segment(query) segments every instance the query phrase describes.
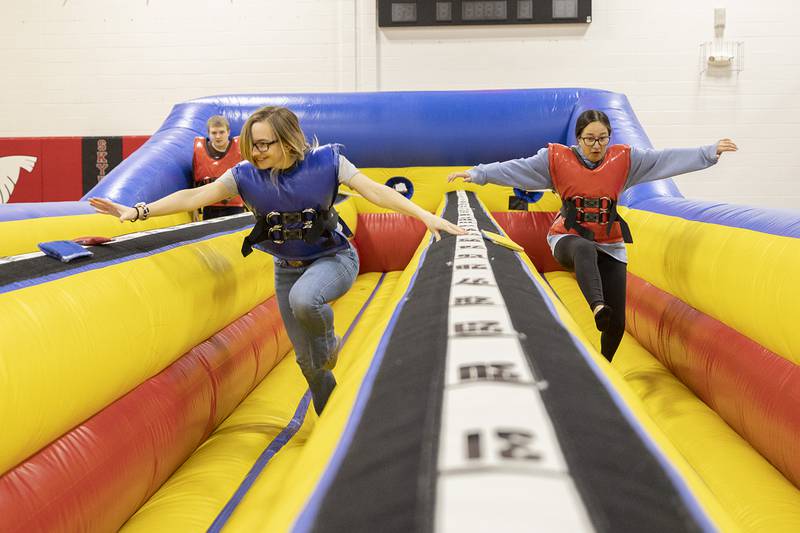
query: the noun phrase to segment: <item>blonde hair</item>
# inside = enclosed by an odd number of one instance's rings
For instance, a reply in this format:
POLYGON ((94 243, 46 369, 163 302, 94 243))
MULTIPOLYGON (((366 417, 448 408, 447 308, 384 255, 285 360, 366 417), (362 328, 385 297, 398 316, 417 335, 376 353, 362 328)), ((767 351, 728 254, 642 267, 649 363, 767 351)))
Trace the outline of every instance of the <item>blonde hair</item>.
POLYGON ((226 118, 220 115, 214 115, 208 119, 207 124, 207 132, 210 132, 211 127, 225 127, 227 131, 230 131, 230 127, 229 123, 226 118))
MULTIPOLYGON (((259 122, 267 122, 273 130, 285 160, 291 159, 294 163, 302 161, 308 151, 316 147, 318 143, 315 138, 313 145, 310 145, 299 125, 298 117, 288 108, 280 106, 266 106, 254 112, 246 121, 241 131, 239 145, 242 158, 254 165, 253 150, 252 125, 259 122)), ((274 179, 281 170, 273 168, 270 175, 274 179)))

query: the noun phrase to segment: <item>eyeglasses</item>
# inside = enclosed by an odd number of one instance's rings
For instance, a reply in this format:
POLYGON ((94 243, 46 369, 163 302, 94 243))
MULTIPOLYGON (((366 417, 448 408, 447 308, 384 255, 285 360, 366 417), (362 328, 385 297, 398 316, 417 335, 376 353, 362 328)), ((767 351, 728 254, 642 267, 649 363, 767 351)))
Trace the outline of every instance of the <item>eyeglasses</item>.
POLYGON ((608 136, 597 137, 599 138, 591 137, 580 137, 580 140, 586 145, 591 147, 595 145, 595 143, 599 143, 600 146, 604 146, 609 143, 610 137, 608 136))
POLYGON ((274 144, 280 142, 277 140, 272 141, 258 141, 253 143, 253 148, 259 152, 265 152, 274 144))

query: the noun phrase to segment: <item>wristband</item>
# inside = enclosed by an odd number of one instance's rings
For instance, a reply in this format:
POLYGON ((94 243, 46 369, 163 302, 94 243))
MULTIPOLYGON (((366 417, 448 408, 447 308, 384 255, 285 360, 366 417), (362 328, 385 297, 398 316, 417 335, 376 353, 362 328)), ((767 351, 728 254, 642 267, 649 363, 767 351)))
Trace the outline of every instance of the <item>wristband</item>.
POLYGON ((146 220, 149 216, 149 212, 150 212, 149 208, 145 202, 140 202, 136 204, 135 203, 134 207, 137 208, 137 214, 140 207, 141 209, 141 217, 140 215, 141 220, 146 220))

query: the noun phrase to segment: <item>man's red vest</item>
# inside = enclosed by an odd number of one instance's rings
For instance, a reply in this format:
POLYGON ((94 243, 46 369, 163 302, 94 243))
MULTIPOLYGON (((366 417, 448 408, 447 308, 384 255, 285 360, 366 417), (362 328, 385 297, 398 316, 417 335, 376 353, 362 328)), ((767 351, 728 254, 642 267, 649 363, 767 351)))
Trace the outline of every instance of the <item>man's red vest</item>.
MULTIPOLYGON (((206 142, 208 141, 203 137, 195 137, 193 160, 193 174, 195 186, 199 186, 213 181, 221 176, 226 171, 238 163, 241 159, 239 148, 239 137, 231 139, 227 151, 224 156, 218 159, 214 159, 208 152, 206 142)), ((239 207, 244 205, 240 196, 237 196, 213 205, 216 206, 228 206, 239 207)))
MULTIPOLYGON (((549 168, 554 188, 563 200, 572 199, 582 212, 581 216, 597 217, 602 220, 608 220, 608 209, 612 201, 615 206, 627 180, 630 167, 630 147, 626 145, 613 145, 609 147, 601 164, 594 169, 587 168, 578 158, 571 148, 558 144, 548 144, 549 168), (603 199, 596 203, 595 199, 603 199), (583 199, 590 200, 583 203, 583 199)), ((608 224, 596 222, 583 221, 579 224, 594 233, 594 241, 601 243, 609 243, 624 242, 619 222, 612 222, 611 232, 607 234, 608 224)), ((549 234, 580 234, 574 228, 567 230, 563 213, 559 213, 549 230, 549 234)))

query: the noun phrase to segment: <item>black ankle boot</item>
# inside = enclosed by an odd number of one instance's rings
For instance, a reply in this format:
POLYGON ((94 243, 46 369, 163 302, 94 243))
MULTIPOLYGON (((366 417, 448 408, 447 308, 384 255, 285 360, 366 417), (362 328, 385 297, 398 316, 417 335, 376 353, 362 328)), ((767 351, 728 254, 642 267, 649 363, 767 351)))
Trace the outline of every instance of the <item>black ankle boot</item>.
POLYGON ((610 326, 611 319, 613 311, 611 307, 605 304, 601 304, 601 308, 594 314, 594 318, 596 326, 599 331, 604 332, 608 330, 610 326))
POLYGON ((311 392, 315 411, 319 415, 321 414, 332 392, 336 386, 336 381, 333 375, 330 371, 326 371, 318 379, 309 382, 309 388, 311 392))

